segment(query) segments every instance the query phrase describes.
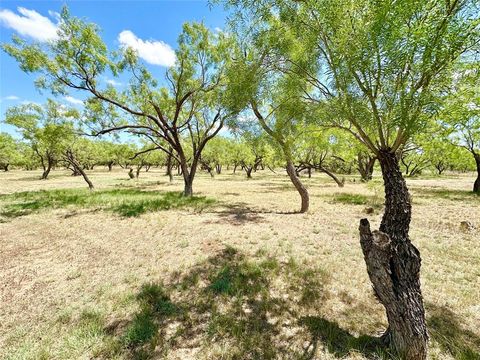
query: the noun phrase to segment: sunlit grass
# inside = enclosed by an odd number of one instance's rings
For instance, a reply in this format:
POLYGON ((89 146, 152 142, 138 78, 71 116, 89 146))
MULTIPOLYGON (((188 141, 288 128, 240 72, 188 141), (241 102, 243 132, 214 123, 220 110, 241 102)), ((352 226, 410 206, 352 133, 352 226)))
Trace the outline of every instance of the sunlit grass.
POLYGON ((99 209, 113 212, 125 217, 139 216, 144 213, 183 207, 190 207, 199 210, 214 203, 214 200, 199 196, 185 197, 180 192, 170 192, 148 191, 132 188, 124 188, 125 189, 101 190, 92 192, 85 189, 44 190, 31 192, 23 192, 0 196, 0 216, 7 218, 12 218, 26 215, 43 210, 63 208, 76 208, 99 209))

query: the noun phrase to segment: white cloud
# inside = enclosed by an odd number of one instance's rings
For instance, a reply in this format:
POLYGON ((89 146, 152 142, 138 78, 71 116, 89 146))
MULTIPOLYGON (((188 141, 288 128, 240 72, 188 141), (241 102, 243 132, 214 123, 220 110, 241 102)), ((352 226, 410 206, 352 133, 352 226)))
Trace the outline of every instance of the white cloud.
POLYGON ((45 42, 46 41, 58 39, 57 29, 57 25, 52 22, 49 18, 43 16, 34 10, 30 10, 19 6, 17 9, 21 16, 7 9, 0 10, 0 21, 4 26, 12 29, 22 35, 27 36, 39 41, 45 42))
POLYGON ((117 81, 113 79, 106 79, 106 83, 115 87, 121 86, 122 84, 122 83, 117 81))
POLYGON ((76 105, 83 105, 84 102, 82 100, 75 98, 71 96, 65 96, 64 99, 70 103, 76 105))
POLYGON ((4 97, 4 100, 9 100, 13 101, 15 100, 19 100, 20 98, 14 95, 12 95, 4 97))
POLYGON ((124 30, 119 34, 118 39, 120 43, 123 47, 129 47, 135 50, 140 58, 144 59, 146 62, 151 64, 169 67, 174 65, 176 58, 174 50, 167 44, 161 41, 151 40, 143 40, 139 38, 132 32, 128 30, 124 30))

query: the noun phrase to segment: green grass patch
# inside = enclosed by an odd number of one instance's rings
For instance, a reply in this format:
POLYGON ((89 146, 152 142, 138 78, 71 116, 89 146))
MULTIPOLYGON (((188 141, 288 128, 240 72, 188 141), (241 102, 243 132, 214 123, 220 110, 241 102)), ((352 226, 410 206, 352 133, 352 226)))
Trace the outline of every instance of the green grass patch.
POLYGON ((335 194, 333 198, 333 202, 338 203, 357 205, 368 205, 370 200, 368 196, 360 194, 338 193, 336 194, 335 194))
POLYGON ((60 190, 44 190, 32 192, 24 192, 0 196, 0 216, 7 218, 13 218, 26 215, 43 210, 63 208, 90 208, 110 211, 125 217, 134 217, 145 213, 184 207, 188 207, 200 210, 214 203, 214 200, 201 196, 184 197, 182 193, 174 192, 147 191, 138 189, 119 189, 91 191, 84 189, 64 189, 60 190))

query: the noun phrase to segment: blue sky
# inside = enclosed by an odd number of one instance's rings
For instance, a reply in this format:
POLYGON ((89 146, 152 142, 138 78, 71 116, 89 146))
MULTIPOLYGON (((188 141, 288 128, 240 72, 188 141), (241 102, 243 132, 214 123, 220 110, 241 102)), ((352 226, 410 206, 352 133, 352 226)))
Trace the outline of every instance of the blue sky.
MULTIPOLYGON (((123 44, 137 48, 139 55, 158 79, 162 79, 166 68, 171 62, 177 38, 181 31, 183 22, 202 21, 212 29, 221 29, 225 27, 226 14, 220 6, 210 7, 206 1, 91 1, 87 0, 67 1, 16 1, 2 0, 0 6, 0 43, 10 42, 14 33, 30 41, 45 41, 54 36, 58 13, 64 4, 68 6, 72 15, 84 18, 99 25, 102 30, 101 34, 109 49, 117 49, 123 44)), ((46 92, 42 94, 35 88, 33 82, 36 76, 23 73, 19 68, 15 60, 0 49, 0 120, 3 120, 5 111, 8 107, 26 102, 35 102, 42 103, 50 95, 46 92)), ((83 95, 72 93, 70 97, 57 99, 67 104, 78 106, 83 95)), ((15 131, 9 126, 0 122, 0 130, 15 135, 15 131)), ((122 79, 105 78, 104 81, 115 81, 116 86, 123 87, 122 79)))

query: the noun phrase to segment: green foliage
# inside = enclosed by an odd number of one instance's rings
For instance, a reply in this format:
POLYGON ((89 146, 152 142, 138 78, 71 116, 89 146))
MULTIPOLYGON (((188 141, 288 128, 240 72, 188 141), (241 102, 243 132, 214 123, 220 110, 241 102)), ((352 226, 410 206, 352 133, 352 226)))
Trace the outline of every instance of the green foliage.
MULTIPOLYGON (((374 154, 381 149, 396 152, 410 137, 423 131, 428 125, 428 120, 435 111, 433 104, 439 87, 443 86, 447 77, 451 75, 449 69, 462 54, 475 45, 478 38, 479 11, 474 0, 446 3, 434 0, 424 1, 379 2, 363 1, 324 0, 314 2, 233 0, 223 2, 237 10, 237 17, 232 21, 237 31, 247 36, 245 43, 253 43, 256 56, 248 54, 244 57, 247 63, 252 56, 257 64, 265 64, 269 76, 259 77, 269 84, 277 82, 288 100, 284 114, 290 115, 303 103, 307 104, 308 117, 323 125, 338 127, 352 134, 374 154)), ((249 74, 248 68, 243 64, 243 71, 249 74)), ((279 107, 284 102, 276 102, 279 107)))
POLYGON ((23 147, 21 143, 17 141, 10 135, 6 133, 0 133, 0 167, 7 170, 10 165, 16 166, 23 164, 25 160, 23 152, 23 147))

